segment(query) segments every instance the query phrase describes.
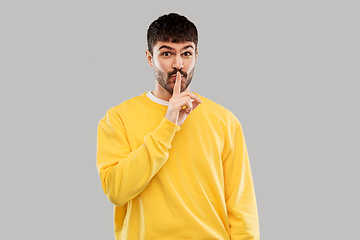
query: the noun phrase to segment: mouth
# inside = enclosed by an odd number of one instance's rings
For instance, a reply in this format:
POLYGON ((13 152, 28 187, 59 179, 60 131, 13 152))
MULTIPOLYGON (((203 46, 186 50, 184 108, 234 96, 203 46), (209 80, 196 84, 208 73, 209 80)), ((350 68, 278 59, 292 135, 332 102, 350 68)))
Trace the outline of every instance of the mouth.
MULTIPOLYGON (((176 76, 177 78, 176 74, 175 74, 171 76, 171 78, 175 83, 176 79, 176 76)), ((183 76, 185 75, 181 74, 181 80, 183 81, 185 77, 183 76)))

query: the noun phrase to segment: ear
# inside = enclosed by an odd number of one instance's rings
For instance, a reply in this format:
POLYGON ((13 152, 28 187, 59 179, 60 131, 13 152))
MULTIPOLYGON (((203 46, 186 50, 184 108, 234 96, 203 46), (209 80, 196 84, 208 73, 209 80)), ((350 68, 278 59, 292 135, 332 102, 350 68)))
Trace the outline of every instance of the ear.
POLYGON ((152 56, 149 50, 145 50, 147 61, 151 68, 152 67, 153 68, 152 56))
POLYGON ((195 58, 195 63, 196 63, 198 55, 198 48, 196 49, 195 58))

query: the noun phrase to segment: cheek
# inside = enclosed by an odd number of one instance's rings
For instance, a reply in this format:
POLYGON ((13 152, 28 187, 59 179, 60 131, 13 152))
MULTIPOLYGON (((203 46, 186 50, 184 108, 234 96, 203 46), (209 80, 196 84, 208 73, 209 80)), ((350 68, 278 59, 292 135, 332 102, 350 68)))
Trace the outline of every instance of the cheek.
POLYGON ((193 60, 192 60, 188 62, 186 71, 189 72, 194 68, 196 63, 195 59, 193 60))
POLYGON ((159 69, 166 72, 168 68, 168 65, 166 61, 158 59, 155 59, 154 62, 155 66, 159 69))

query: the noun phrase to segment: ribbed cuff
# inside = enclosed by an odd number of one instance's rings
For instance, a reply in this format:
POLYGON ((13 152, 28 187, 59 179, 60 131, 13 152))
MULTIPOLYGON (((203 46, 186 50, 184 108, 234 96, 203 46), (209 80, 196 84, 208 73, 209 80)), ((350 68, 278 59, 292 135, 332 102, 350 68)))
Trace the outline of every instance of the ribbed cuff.
POLYGON ((174 137, 176 132, 178 132, 181 128, 181 127, 173 123, 165 117, 164 117, 159 125, 152 134, 153 136, 154 137, 159 140, 164 144, 170 147, 171 145, 171 143, 174 137))

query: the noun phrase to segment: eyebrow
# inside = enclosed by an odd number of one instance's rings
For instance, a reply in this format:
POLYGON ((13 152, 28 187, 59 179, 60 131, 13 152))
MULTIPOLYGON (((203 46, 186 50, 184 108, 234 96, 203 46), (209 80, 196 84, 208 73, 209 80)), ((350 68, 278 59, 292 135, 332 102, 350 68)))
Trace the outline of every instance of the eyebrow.
MULTIPOLYGON (((159 49, 159 51, 163 48, 165 48, 171 50, 175 50, 175 49, 166 45, 162 45, 159 49)), ((187 49, 190 48, 194 49, 195 48, 191 45, 188 45, 184 47, 180 50, 182 51, 187 49)))

